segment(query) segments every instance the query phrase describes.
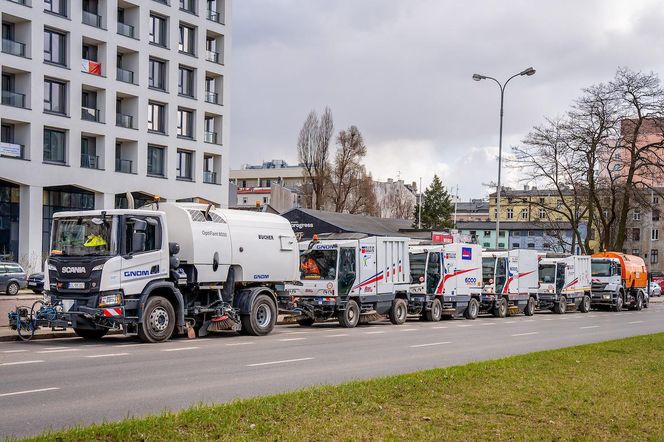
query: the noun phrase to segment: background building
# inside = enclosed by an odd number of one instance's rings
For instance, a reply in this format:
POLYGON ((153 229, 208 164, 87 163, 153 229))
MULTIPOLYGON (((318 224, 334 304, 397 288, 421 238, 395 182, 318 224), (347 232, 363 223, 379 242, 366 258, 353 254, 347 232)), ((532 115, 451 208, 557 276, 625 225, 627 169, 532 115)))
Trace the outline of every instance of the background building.
POLYGON ((489 201, 482 199, 472 199, 469 201, 461 201, 456 204, 456 218, 457 222, 464 221, 489 221, 489 201))
POLYGON ((229 199, 230 206, 241 208, 253 207, 257 205, 270 205, 279 212, 284 212, 293 208, 301 207, 303 195, 302 188, 305 181, 305 170, 301 165, 291 166, 282 160, 271 160, 258 165, 243 165, 241 169, 230 170, 230 181, 237 189, 233 198, 229 199))
POLYGON ((380 216, 386 218, 412 219, 415 206, 417 203, 417 184, 414 182, 410 184, 405 184, 403 180, 398 180, 388 179, 386 182, 374 181, 374 191, 380 212, 380 216))
POLYGON ((126 204, 125 193, 131 191, 147 198, 158 195, 167 200, 204 200, 226 207, 228 195, 229 112, 227 71, 229 63, 231 0, 182 0, 178 2, 125 0, 62 0, 56 1, 18 0, 0 2, 3 41, 0 68, 2 76, 0 176, 0 253, 19 260, 32 270, 41 267, 42 253, 48 250, 51 218, 55 211, 110 208, 126 204))

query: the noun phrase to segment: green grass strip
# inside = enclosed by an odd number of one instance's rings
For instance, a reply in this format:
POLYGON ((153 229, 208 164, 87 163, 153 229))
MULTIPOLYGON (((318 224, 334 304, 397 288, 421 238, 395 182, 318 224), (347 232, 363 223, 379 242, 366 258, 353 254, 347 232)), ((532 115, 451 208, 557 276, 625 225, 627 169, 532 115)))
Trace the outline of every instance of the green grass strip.
POLYGON ((274 440, 638 440, 664 440, 664 333, 517 356, 496 360, 331 386, 314 387, 294 392, 211 406, 198 406, 179 412, 67 430, 43 435, 33 440, 46 441, 139 441, 274 440))

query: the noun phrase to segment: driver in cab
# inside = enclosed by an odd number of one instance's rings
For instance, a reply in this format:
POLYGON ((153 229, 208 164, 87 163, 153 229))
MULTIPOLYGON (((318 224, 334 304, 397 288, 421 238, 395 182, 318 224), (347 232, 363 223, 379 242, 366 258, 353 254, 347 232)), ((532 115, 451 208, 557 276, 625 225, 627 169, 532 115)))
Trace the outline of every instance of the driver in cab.
POLYGON ((310 256, 302 256, 301 263, 301 270, 303 275, 305 279, 320 279, 320 270, 314 258, 310 256))

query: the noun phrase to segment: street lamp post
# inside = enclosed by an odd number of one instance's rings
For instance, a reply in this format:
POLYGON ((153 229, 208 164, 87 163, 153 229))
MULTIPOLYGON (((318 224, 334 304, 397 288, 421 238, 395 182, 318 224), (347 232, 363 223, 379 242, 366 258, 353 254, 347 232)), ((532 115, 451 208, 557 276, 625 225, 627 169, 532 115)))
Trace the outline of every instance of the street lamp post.
POLYGON ((478 74, 473 74, 472 78, 476 81, 487 79, 493 80, 500 87, 500 111, 499 146, 498 169, 497 194, 497 202, 496 207, 497 211, 496 216, 495 248, 498 249, 500 228, 500 221, 501 185, 502 145, 504 105, 504 92, 509 81, 518 76, 532 76, 536 71, 531 67, 526 69, 509 77, 502 85, 498 80, 492 77, 478 74))

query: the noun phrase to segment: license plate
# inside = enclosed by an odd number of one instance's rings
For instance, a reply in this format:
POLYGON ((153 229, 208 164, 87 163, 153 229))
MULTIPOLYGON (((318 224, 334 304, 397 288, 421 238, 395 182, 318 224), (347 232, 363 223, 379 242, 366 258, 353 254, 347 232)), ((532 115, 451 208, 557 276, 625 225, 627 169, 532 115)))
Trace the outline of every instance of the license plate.
POLYGON ((34 282, 30 282, 29 281, 28 286, 35 286, 38 285, 34 282))
POLYGON ((71 282, 68 284, 68 288, 73 289, 84 289, 85 287, 85 283, 83 282, 71 282))

